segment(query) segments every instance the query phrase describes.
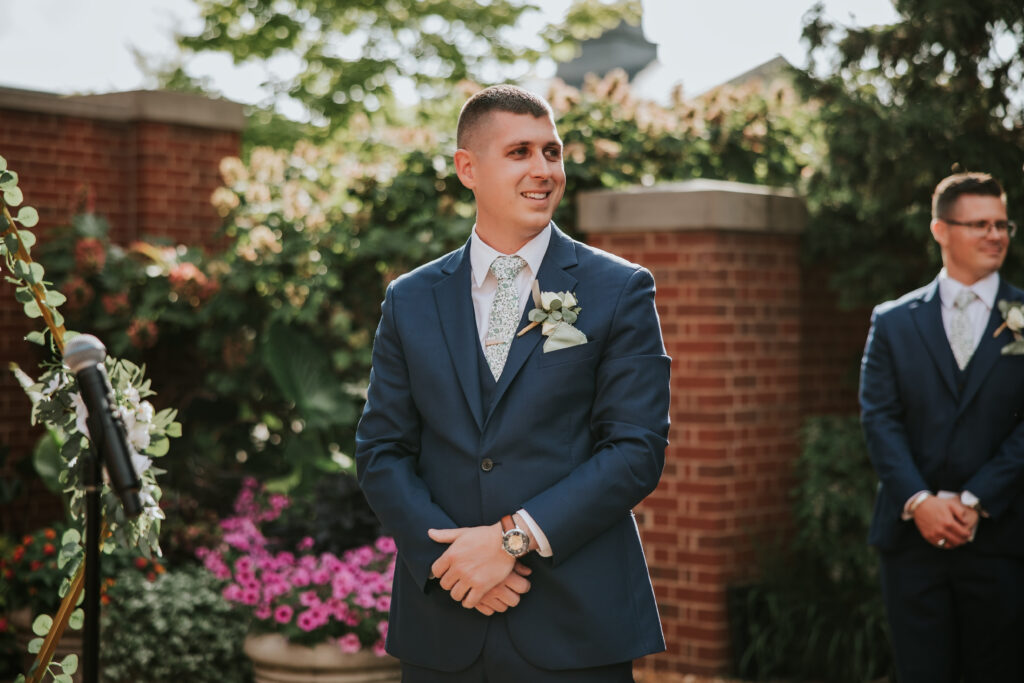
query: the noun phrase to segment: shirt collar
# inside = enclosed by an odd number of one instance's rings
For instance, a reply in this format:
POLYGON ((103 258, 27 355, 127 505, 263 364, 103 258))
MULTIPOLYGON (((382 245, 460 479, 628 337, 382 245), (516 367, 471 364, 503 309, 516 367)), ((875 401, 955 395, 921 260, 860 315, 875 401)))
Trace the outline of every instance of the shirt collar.
MULTIPOLYGON (((993 308, 998 291, 1000 280, 998 270, 976 282, 969 287, 989 309, 993 308)), ((938 276, 939 293, 943 307, 951 308, 956 297, 962 289, 968 288, 967 286, 949 276, 944 267, 938 276)))
MULTIPOLYGON (((497 257, 504 255, 485 243, 478 235, 474 224, 470 242, 470 257, 473 276, 474 286, 480 287, 488 275, 490 266, 497 257)), ((545 228, 515 253, 526 261, 527 266, 535 276, 538 272, 548 247, 552 231, 552 225, 550 222, 545 228)))

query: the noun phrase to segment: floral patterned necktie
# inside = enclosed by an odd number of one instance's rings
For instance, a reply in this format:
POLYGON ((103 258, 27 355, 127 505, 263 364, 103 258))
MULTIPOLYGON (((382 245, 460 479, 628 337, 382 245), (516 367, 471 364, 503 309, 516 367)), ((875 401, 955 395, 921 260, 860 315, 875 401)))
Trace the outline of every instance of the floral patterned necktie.
POLYGON ((498 286, 491 304, 485 341, 485 358, 496 381, 500 376, 507 357, 513 335, 520 318, 519 303, 519 295, 515 285, 515 278, 526 263, 520 256, 499 256, 491 263, 490 270, 498 280, 498 286))
POLYGON ((950 323, 950 344, 959 368, 963 370, 969 362, 974 350, 974 336, 969 318, 967 314, 967 308, 978 296, 972 291, 965 288, 960 291, 953 302, 953 311, 950 323))

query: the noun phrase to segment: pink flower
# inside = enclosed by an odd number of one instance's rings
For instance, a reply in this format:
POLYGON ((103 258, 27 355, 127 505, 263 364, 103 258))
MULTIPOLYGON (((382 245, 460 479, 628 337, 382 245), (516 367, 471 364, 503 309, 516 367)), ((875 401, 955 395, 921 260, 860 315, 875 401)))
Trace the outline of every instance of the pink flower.
POLYGON ((376 656, 381 657, 385 656, 387 654, 384 640, 381 639, 374 643, 373 647, 373 651, 376 656))
POLYGON ((386 638, 388 631, 388 623, 387 619, 382 621, 377 624, 377 629, 382 639, 386 638))
POLYGON ((391 598, 389 595, 382 595, 377 598, 376 603, 376 609, 380 612, 386 613, 390 610, 391 598))
POLYGON ((286 624, 290 622, 294 613, 292 608, 288 605, 279 605, 274 612, 274 619, 281 624, 286 624))
POLYGON ((312 608, 299 614, 297 621, 299 628, 307 632, 312 631, 320 625, 322 625, 318 622, 317 615, 312 608))
POLYGON ((348 633, 338 639, 338 647, 345 653, 356 653, 362 648, 358 636, 352 633, 348 633))
POLYGON ((261 604, 254 612, 255 618, 262 620, 266 620, 270 618, 272 614, 271 607, 267 604, 261 604))
POLYGON ((299 596, 299 601, 303 606, 312 607, 321 604, 320 598, 315 591, 304 591, 299 596))
POLYGON ((381 537, 376 540, 374 545, 379 552, 386 554, 391 554, 396 552, 397 548, 393 538, 389 537, 381 537))
POLYGON ((300 551, 304 551, 312 549, 314 545, 314 538, 307 536, 302 539, 297 545, 297 549, 300 551))

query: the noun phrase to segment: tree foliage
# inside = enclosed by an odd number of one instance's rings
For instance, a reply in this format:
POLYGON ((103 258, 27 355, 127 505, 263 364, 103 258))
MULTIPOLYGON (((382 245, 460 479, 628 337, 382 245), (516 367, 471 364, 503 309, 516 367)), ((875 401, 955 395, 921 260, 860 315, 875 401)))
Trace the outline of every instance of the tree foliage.
MULTIPOLYGON (((828 142, 828 153, 810 179, 807 190, 811 219, 807 239, 808 257, 833 266, 832 286, 846 305, 871 305, 927 282, 938 269, 939 255, 929 236, 930 194, 939 180, 954 171, 989 171, 1007 188, 1010 213, 1019 213, 1024 179, 1020 150, 1024 147, 1024 91, 1024 11, 1017 0, 895 0, 900 21, 892 25, 845 29, 825 20, 820 4, 810 15, 803 32, 810 45, 811 67, 798 81, 802 91, 820 106, 817 114, 828 142)), ((1024 274, 1019 258, 1024 252, 1014 244, 1004 272, 1011 280, 1024 274)))
MULTIPOLYGON (((524 47, 511 33, 536 6, 522 0, 492 0, 484 4, 473 0, 388 0, 381 2, 362 0, 197 0, 203 25, 198 34, 180 37, 179 44, 189 52, 227 52, 236 64, 259 61, 268 67, 268 83, 275 97, 288 97, 302 104, 319 124, 332 130, 345 125, 354 114, 390 110, 394 104, 396 83, 411 83, 426 100, 447 94, 452 84, 468 79, 486 83, 508 78, 510 69, 520 74, 547 53, 569 58, 578 39, 596 35, 626 19, 639 22, 640 0, 578 0, 562 23, 542 29, 536 47, 524 47)), ((180 83, 183 74, 177 68, 170 73, 180 83)))

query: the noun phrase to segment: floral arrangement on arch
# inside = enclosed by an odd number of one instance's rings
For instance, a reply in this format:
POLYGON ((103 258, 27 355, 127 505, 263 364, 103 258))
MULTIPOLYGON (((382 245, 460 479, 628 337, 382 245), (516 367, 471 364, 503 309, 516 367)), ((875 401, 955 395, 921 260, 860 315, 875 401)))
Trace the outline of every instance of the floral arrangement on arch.
POLYGON ((278 633, 293 643, 311 646, 322 643, 334 644, 347 654, 367 650, 384 657, 396 553, 395 544, 390 537, 380 537, 374 543, 345 551, 340 557, 330 552, 316 553, 314 539, 306 537, 291 545, 285 539, 264 536, 265 525, 277 519, 290 502, 287 496, 268 492, 252 478, 245 480, 234 504, 234 515, 221 521, 222 542, 214 548, 200 548, 196 553, 210 572, 228 582, 222 592, 226 600, 251 609, 253 633, 278 633))

